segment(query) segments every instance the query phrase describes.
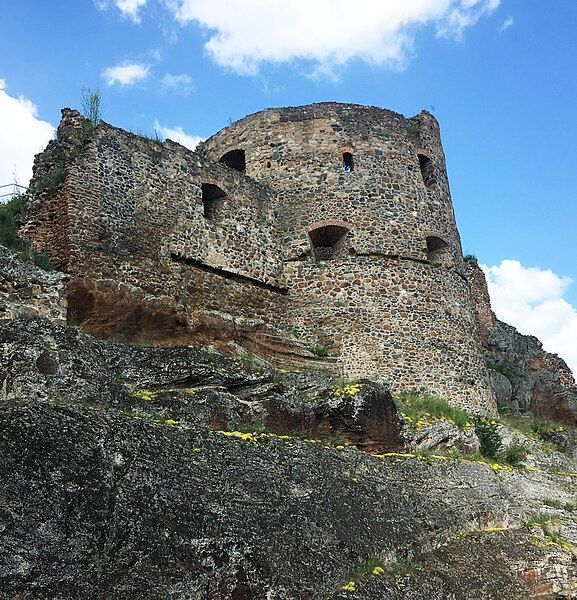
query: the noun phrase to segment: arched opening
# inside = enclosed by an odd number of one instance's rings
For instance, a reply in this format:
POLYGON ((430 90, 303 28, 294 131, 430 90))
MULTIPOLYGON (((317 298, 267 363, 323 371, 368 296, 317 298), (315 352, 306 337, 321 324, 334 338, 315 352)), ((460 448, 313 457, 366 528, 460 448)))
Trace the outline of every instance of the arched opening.
POLYGON ((325 225, 309 231, 309 235, 313 249, 315 259, 319 261, 330 260, 334 258, 342 247, 345 237, 349 230, 348 228, 340 225, 325 225))
POLYGON ((214 184, 208 183, 201 184, 203 208, 205 218, 211 220, 217 216, 223 200, 228 195, 221 188, 214 184))
POLYGON ((419 164, 423 180, 426 187, 429 188, 436 182, 434 176, 434 166, 432 160, 426 155, 420 152, 418 155, 419 164))
POLYGON ((343 167, 343 172, 352 172, 354 169, 354 163, 353 154, 349 152, 344 152, 342 156, 343 160, 342 169, 343 167))
POLYGON ((431 264, 438 265, 446 264, 450 256, 449 247, 447 243, 441 238, 437 236, 429 236, 426 238, 427 250, 427 259, 431 264))
POLYGON ((244 172, 246 169, 246 159, 244 150, 237 149, 228 152, 222 156, 218 161, 225 164, 229 167, 241 172, 244 172))

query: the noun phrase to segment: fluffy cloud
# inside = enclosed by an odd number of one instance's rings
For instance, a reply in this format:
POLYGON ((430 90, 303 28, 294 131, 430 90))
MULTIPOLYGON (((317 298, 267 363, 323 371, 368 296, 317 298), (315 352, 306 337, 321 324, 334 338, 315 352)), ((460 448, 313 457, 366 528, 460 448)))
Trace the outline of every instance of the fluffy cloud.
MULTIPOLYGON (((148 0, 113 0, 113 4, 119 9, 122 15, 136 23, 140 23, 140 9, 146 5, 148 0)), ((100 10, 107 10, 112 0, 94 0, 95 6, 100 10)))
POLYGON ((504 21, 501 26, 500 31, 501 33, 512 27, 514 24, 514 19, 512 16, 508 16, 504 21))
POLYGON ((16 179, 21 185, 27 185, 32 174, 32 167, 34 155, 42 150, 50 139, 54 137, 55 129, 50 123, 37 118, 37 107, 28 99, 21 96, 15 97, 7 94, 5 81, 0 78, 0 185, 12 183, 16 179))
POLYGON ((205 47, 216 63, 244 74, 255 74, 263 62, 279 63, 300 59, 313 61, 316 73, 333 73, 335 67, 343 65, 352 59, 360 59, 373 64, 403 67, 413 54, 414 35, 418 28, 430 25, 435 26, 438 37, 460 38, 465 29, 475 24, 478 19, 495 11, 501 0, 358 0, 354 2, 347 0, 293 0, 289 2, 278 0, 245 0, 241 2, 226 0, 164 0, 182 26, 193 22, 212 32, 205 47))
POLYGON ((192 78, 186 74, 173 75, 168 73, 161 79, 162 87, 183 95, 189 95, 194 89, 192 78))
POLYGON ((155 131, 162 137, 177 142, 193 151, 195 149, 199 142, 203 141, 203 138, 186 134, 181 126, 169 127, 161 125, 158 120, 155 120, 154 127, 155 131))
POLYGON ((505 260, 496 266, 481 265, 488 281, 489 291, 493 308, 498 318, 516 327, 520 332, 538 337, 543 343, 545 349, 558 354, 564 358, 572 370, 577 374, 577 308, 570 304, 563 296, 572 282, 570 278, 557 275, 550 270, 524 267, 518 260, 505 260))
POLYGON ((132 63, 125 61, 118 65, 106 68, 102 71, 101 75, 109 87, 117 83, 123 86, 132 85, 149 77, 150 65, 141 63, 132 63))

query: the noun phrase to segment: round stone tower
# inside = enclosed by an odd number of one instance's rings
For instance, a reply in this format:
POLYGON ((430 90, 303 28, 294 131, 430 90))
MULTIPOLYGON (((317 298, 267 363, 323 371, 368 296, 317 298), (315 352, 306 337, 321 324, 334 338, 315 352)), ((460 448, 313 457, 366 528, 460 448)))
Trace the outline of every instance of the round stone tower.
POLYGON ((451 200, 438 122, 426 111, 411 119, 381 108, 345 104, 325 103, 294 108, 268 109, 235 122, 203 143, 202 151, 272 188, 289 293, 287 314, 279 316, 279 325, 300 336, 303 342, 321 352, 325 348, 339 360, 346 378, 371 377, 389 382, 396 391, 421 389, 446 396, 454 405, 493 411, 495 406, 484 361, 451 200))

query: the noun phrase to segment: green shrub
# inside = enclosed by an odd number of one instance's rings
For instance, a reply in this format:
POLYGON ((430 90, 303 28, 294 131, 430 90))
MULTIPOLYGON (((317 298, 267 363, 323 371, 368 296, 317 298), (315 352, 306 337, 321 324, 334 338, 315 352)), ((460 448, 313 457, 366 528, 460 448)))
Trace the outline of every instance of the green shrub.
POLYGON ((501 452, 499 458, 504 462, 512 466, 517 467, 523 466, 523 462, 528 457, 529 451, 527 447, 523 445, 519 444, 512 444, 501 452))
POLYGON ((504 362, 500 363, 494 363, 488 364, 488 368, 493 371, 500 373, 506 377, 512 384, 517 379, 522 378, 523 375, 514 365, 504 362))
POLYGON ((98 125, 102 118, 101 97, 99 90, 93 90, 88 87, 82 87, 81 92, 81 112, 85 119, 86 119, 94 126, 98 125))
POLYGON ((476 256, 472 254, 465 254, 463 258, 465 262, 469 263, 478 264, 478 260, 476 256))
POLYGON ((32 263, 45 270, 51 270, 54 268, 48 258, 33 251, 28 243, 17 235, 17 231, 24 217, 27 207, 27 197, 23 194, 15 196, 7 202, 0 205, 0 244, 6 247, 16 253, 23 259, 32 263))
POLYGON ((319 357, 327 357, 328 355, 328 348, 325 346, 320 345, 316 345, 309 348, 309 351, 313 354, 319 357))
POLYGON ((480 451, 482 456, 496 461, 502 449, 502 441, 497 429, 499 425, 495 422, 484 418, 478 417, 474 419, 475 431, 480 443, 480 451))
POLYGON ((421 129, 421 125, 419 122, 415 121, 408 121, 406 125, 406 129, 409 135, 414 138, 418 138, 420 137, 421 129))

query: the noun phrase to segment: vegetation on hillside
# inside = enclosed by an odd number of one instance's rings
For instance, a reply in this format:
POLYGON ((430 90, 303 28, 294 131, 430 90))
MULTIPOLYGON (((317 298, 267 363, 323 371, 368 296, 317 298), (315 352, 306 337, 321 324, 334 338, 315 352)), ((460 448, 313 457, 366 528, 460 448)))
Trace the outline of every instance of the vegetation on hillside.
POLYGON ((0 244, 6 247, 16 253, 22 258, 45 270, 52 270, 53 266, 46 257, 33 251, 29 243, 25 240, 18 236, 17 230, 23 219, 27 206, 27 198, 25 194, 16 195, 7 202, 0 205, 0 244))

